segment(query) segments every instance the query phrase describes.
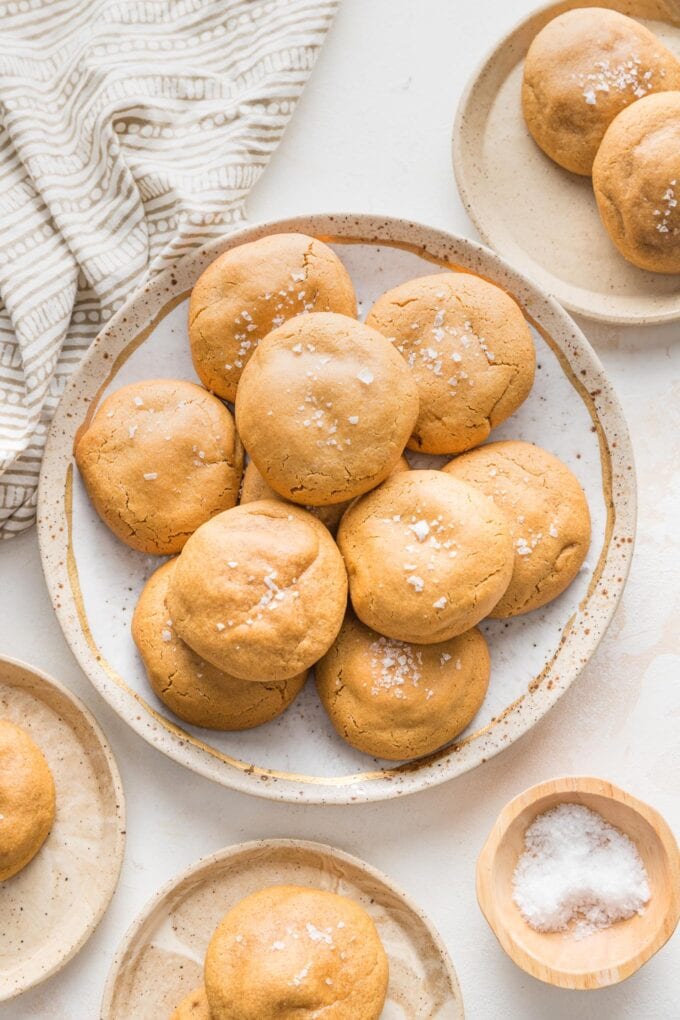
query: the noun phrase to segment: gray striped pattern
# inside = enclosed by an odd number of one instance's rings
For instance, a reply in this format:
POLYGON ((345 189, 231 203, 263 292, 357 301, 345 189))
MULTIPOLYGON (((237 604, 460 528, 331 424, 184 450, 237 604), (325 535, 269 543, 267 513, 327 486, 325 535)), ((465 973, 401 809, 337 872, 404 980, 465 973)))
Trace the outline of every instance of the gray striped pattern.
POLYGON ((102 325, 149 274, 164 269, 187 251, 225 232, 244 218, 244 199, 274 151, 309 74, 339 1, 335 0, 0 0, 0 535, 7 538, 32 524, 35 512, 37 478, 48 425, 67 378, 102 325))

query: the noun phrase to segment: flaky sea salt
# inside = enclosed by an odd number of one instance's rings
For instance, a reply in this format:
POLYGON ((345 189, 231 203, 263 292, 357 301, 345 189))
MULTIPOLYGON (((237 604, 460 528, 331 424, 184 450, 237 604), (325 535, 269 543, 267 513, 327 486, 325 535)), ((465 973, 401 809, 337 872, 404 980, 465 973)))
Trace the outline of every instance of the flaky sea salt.
POLYGON ((423 542, 430 532, 430 525, 424 520, 419 520, 409 526, 409 529, 415 534, 419 542, 423 542))
POLYGON ((630 838, 611 825, 599 814, 582 805, 563 803, 537 817, 525 831, 523 852, 513 874, 513 899, 527 923, 538 931, 568 931, 574 939, 582 939, 619 921, 642 913, 650 895, 647 873, 637 848, 630 838))
MULTIPOLYGON (((422 675, 422 650, 408 643, 381 636, 374 641, 371 646, 372 657, 371 662, 372 685, 371 694, 376 695, 389 690, 396 698, 404 698, 403 686, 408 683, 417 688, 422 675)), ((339 922, 337 927, 344 927, 344 923, 339 922)))

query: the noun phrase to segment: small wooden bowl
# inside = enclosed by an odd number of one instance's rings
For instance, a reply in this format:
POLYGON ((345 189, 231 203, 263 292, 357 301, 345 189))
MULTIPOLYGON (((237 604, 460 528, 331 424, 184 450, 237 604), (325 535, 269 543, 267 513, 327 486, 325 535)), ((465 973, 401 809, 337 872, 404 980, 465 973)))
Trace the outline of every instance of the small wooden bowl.
POLYGON ((668 825, 654 809, 604 780, 588 777, 564 777, 536 785, 512 800, 501 812, 478 859, 476 887, 480 908, 501 945, 516 964, 533 977, 559 987, 582 990, 595 989, 618 983, 633 974, 663 946, 673 933, 680 918, 680 851, 668 825), (524 833, 535 817, 563 802, 582 804, 595 811, 631 838, 637 845, 648 874, 651 897, 643 913, 580 940, 570 939, 564 932, 544 933, 534 930, 525 922, 512 898, 513 872, 524 845, 524 833))

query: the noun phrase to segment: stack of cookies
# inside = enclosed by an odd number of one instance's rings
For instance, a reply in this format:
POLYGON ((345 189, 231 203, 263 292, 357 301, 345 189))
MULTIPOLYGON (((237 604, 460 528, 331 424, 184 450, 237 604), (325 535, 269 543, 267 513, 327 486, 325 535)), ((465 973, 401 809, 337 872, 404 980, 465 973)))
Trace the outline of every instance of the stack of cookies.
POLYGON ((245 729, 269 721, 289 707, 314 666, 319 696, 337 732, 354 748, 383 759, 402 760, 428 754, 455 738, 471 721, 484 699, 490 676, 490 654, 478 624, 487 616, 507 618, 539 608, 564 591, 582 566, 591 534, 585 493, 568 468, 546 451, 520 440, 481 444, 527 399, 536 369, 533 338, 519 307, 503 290, 469 273, 443 272, 409 281, 381 296, 360 323, 352 283, 339 257, 319 239, 284 233, 230 249, 204 270, 191 295, 189 333, 194 366, 206 389, 184 381, 160 380, 128 385, 107 398, 79 433, 75 456, 94 505, 117 536, 134 548, 158 555, 174 555, 148 579, 134 614, 132 633, 155 693, 178 717, 194 725, 226 730, 245 729), (404 450, 452 457, 443 468, 410 470, 404 450), (234 416, 220 398, 233 402, 234 416))
POLYGON ((617 250, 632 264, 649 271, 672 274, 680 272, 680 62, 647 27, 616 11, 593 6, 571 10, 550 21, 536 36, 527 54, 522 87, 522 105, 528 129, 541 149, 559 165, 576 174, 591 176, 601 220, 617 250))

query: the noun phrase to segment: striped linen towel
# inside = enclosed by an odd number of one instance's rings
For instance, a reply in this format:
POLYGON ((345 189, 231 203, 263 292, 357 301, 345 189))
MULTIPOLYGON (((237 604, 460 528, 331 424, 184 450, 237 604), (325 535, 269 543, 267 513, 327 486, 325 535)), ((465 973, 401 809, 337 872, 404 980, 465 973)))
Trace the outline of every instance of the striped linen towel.
POLYGON ((338 0, 0 0, 0 535, 7 538, 29 526, 34 520, 38 472, 49 422, 68 376, 104 323, 149 274, 163 270, 185 252, 220 235, 243 218, 245 198, 271 156, 294 109, 334 15, 338 0))

